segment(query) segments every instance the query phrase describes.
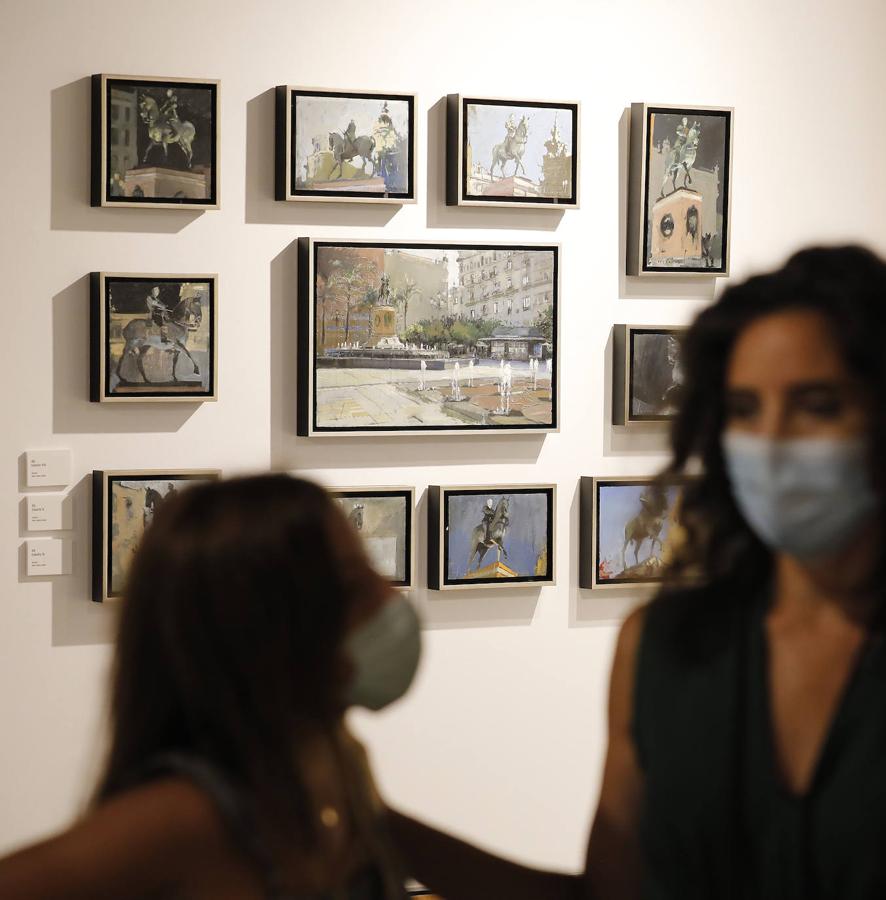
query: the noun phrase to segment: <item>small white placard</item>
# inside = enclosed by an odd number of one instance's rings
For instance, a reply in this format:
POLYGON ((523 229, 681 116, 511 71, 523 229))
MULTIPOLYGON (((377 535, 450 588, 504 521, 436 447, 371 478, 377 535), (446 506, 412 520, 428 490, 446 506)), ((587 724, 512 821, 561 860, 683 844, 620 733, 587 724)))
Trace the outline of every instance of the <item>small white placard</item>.
POLYGON ((27 566, 27 576, 36 576, 66 575, 71 573, 72 561, 71 542, 67 540, 50 538, 29 540, 25 542, 27 566))
POLYGON ((73 526, 72 496, 62 494, 38 494, 27 497, 27 527, 29 531, 70 530, 73 526))
POLYGON ((72 462, 71 451, 67 449, 51 449, 53 450, 26 451, 26 482, 28 487, 63 486, 69 485, 71 480, 72 462))

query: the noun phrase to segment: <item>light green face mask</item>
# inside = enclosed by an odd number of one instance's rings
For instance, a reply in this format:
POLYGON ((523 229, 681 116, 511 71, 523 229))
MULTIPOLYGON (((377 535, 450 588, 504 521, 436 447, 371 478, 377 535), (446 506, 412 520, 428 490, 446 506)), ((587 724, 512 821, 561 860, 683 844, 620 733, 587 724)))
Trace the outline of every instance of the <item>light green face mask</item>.
POLYGON ((385 603, 368 621, 358 627, 346 640, 345 649, 354 667, 354 674, 346 695, 347 704, 380 710, 402 697, 410 687, 417 669, 421 653, 421 636, 418 616, 412 603, 404 596, 385 603))

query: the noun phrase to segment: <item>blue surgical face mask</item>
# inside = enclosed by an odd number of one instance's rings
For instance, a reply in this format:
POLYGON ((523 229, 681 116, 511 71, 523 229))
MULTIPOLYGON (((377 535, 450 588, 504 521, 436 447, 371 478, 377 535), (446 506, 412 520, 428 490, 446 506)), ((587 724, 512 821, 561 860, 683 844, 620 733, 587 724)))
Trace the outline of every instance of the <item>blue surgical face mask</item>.
POLYGON ((735 501, 750 528, 771 549, 784 552, 801 560, 810 561, 817 557, 826 559, 844 550, 877 508, 878 500, 871 479, 868 441, 863 438, 821 438, 775 439, 728 431, 723 434, 721 443, 735 501))

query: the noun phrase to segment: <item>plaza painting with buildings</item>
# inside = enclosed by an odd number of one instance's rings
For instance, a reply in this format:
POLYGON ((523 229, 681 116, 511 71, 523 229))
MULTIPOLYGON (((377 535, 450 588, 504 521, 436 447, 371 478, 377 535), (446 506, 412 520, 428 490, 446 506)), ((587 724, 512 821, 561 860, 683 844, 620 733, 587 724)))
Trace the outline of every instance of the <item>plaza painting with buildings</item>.
POLYGON ((449 202, 482 203, 577 206, 578 136, 578 104, 469 98, 451 95, 448 128, 458 135, 450 135, 449 166, 455 162, 453 156, 458 153, 457 199, 449 198, 449 202))
POLYGON ((97 401, 122 400, 214 400, 216 373, 215 342, 216 276, 163 276, 92 273, 93 314, 91 399, 97 401))
POLYGON ((645 107, 645 168, 643 246, 643 270, 649 272, 680 271, 714 275, 727 273, 729 214, 729 185, 732 110, 667 107, 645 107))
POLYGON ((558 249, 556 245, 407 244, 403 243, 305 241, 300 241, 300 353, 299 434, 493 430, 554 430, 557 426, 557 357, 558 249))
POLYGON ((93 136, 93 205, 151 205, 212 207, 217 205, 217 145, 218 81, 196 82, 179 79, 164 80, 96 75, 93 79, 94 128, 99 130, 93 136))
POLYGON ((374 93, 351 93, 280 87, 278 91, 278 150, 284 150, 277 162, 279 183, 281 166, 289 166, 288 178, 278 199, 395 199, 406 203, 414 198, 414 97, 410 95, 390 95, 374 93))

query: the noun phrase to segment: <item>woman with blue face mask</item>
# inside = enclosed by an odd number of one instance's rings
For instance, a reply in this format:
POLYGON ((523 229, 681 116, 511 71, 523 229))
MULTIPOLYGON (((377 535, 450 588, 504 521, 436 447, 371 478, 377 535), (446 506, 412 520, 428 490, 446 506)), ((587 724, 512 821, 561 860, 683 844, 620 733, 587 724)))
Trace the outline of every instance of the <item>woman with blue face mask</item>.
POLYGON ((395 834, 417 877, 451 900, 481 900, 486 896, 542 900, 704 900, 731 898, 871 900, 886 893, 886 551, 886 264, 860 247, 800 251, 779 270, 728 288, 717 302, 702 312, 686 335, 681 357, 686 378, 672 435, 673 461, 667 476, 701 472, 683 491, 680 519, 686 534, 666 583, 653 603, 629 616, 618 639, 610 690, 609 745, 584 875, 574 877, 541 872, 504 862, 397 814, 391 816, 395 834))
POLYGON ((353 704, 380 710, 407 690, 419 660, 420 634, 414 608, 371 568, 358 536, 332 498, 317 485, 281 474, 203 484, 182 492, 159 509, 136 554, 122 603, 111 688, 110 747, 93 803, 81 820, 61 834, 0 861, 0 897, 12 900, 128 900, 391 900, 404 897, 404 881, 389 844, 382 812, 362 751, 343 725, 344 711, 353 704))

